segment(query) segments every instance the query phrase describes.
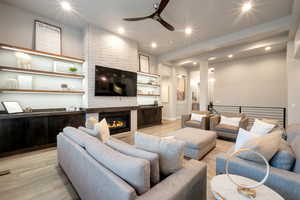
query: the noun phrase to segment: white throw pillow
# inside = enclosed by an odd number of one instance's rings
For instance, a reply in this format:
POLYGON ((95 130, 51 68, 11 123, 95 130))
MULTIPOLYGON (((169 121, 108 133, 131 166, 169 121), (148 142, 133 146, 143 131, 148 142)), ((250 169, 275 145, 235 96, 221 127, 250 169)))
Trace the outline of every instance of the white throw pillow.
POLYGON ((240 149, 246 142, 252 139, 260 136, 260 135, 247 131, 241 128, 240 127, 238 135, 236 140, 235 149, 236 150, 240 149))
POLYGON ((91 117, 87 119, 85 125, 86 128, 90 129, 94 129, 95 124, 99 122, 93 117, 91 117))
POLYGON ((239 122, 240 124, 241 119, 240 117, 234 118, 236 117, 226 117, 221 115, 221 119, 220 124, 228 125, 236 127, 239 127, 239 122))
POLYGON ((183 167, 184 155, 184 147, 185 143, 174 139, 170 139, 162 138, 156 136, 139 133, 135 133, 135 146, 140 149, 151 152, 159 154, 159 160, 160 170, 163 175, 167 176, 175 172, 183 167))
POLYGON ((197 114, 195 113, 191 113, 191 120, 196 121, 197 121, 201 122, 202 120, 206 115, 197 114))
POLYGON ((274 124, 267 123, 261 120, 257 119, 255 119, 254 123, 250 131, 257 134, 262 135, 264 135, 270 133, 276 125, 274 124))
POLYGON ((99 134, 100 138, 102 142, 107 142, 105 141, 109 140, 110 136, 110 133, 108 125, 106 120, 105 118, 103 119, 99 122, 95 124, 94 130, 96 130, 99 134))

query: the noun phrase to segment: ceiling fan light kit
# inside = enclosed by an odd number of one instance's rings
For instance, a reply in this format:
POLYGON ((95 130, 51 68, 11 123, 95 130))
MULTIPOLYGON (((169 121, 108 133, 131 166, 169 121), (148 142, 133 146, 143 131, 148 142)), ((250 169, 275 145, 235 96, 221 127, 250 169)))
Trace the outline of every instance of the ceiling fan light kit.
POLYGON ((156 3, 155 2, 154 7, 156 11, 152 14, 148 16, 143 17, 129 18, 124 18, 125 21, 138 21, 148 19, 152 19, 158 22, 163 26, 170 31, 174 31, 175 29, 175 28, 163 19, 162 20, 161 14, 168 4, 169 2, 169 0, 161 0, 160 4, 156 3))

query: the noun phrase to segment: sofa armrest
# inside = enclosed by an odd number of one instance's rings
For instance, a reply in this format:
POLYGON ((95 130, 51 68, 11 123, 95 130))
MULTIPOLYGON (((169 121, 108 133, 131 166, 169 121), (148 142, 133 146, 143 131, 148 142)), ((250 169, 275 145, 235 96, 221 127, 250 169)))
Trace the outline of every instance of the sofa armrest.
POLYGON ((247 130, 249 122, 249 118, 248 117, 244 117, 246 118, 241 119, 239 126, 239 127, 244 129, 247 130))
MULTIPOLYGON (((298 200, 300 195, 300 175, 289 171, 276 168, 270 166, 270 174, 265 184, 272 189, 277 192, 286 199, 293 200, 298 200)), ((230 173, 246 177, 258 181, 262 180, 262 179, 265 174, 265 166, 261 164, 249 161, 244 160, 237 157, 235 157, 230 160, 229 167, 229 171, 230 173)), ((225 174, 225 162, 228 156, 228 155, 223 153, 218 155, 217 154, 216 163, 216 174, 225 174)))
POLYGON ((142 195, 137 198, 137 200, 159 200, 157 199, 166 200, 206 200, 207 192, 207 176, 206 178, 207 171, 206 164, 195 160, 190 160, 185 163, 183 168, 171 175, 155 186, 149 191, 142 195))
POLYGON ((211 130, 215 130, 216 126, 220 123, 220 115, 215 115, 211 117, 210 120, 210 128, 211 130))
POLYGON ((191 114, 187 114, 189 115, 182 115, 181 120, 181 126, 182 128, 186 127, 185 122, 191 119, 191 114))

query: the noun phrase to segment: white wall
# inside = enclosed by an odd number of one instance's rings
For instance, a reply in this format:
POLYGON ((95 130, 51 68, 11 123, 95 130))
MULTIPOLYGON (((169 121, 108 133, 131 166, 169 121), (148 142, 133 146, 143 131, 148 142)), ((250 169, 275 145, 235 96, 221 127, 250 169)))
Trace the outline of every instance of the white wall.
POLYGON ((62 28, 62 54, 68 56, 75 57, 79 57, 79 58, 83 56, 83 34, 80 29, 61 24, 57 22, 44 18, 32 13, 25 11, 21 9, 4 4, 0 3, 0 43, 4 43, 8 44, 32 49, 34 46, 34 20, 40 20, 51 24, 56 25, 62 28))
POLYGON ((286 94, 287 96, 286 75, 286 52, 280 52, 258 56, 221 63, 210 66, 215 68, 215 77, 216 79, 214 91, 214 103, 221 105, 242 105, 255 106, 286 107, 287 103, 286 94))

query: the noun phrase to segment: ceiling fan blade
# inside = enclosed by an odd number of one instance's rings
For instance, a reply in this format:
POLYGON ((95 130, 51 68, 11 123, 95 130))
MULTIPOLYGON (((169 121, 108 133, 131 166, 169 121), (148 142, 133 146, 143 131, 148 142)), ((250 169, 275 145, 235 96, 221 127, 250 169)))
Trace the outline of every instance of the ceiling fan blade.
POLYGON ((156 20, 160 23, 166 28, 171 31, 174 31, 176 29, 174 27, 165 21, 161 18, 159 18, 156 20))
POLYGON ((122 20, 129 21, 137 21, 144 20, 152 17, 150 16, 145 16, 147 17, 143 17, 131 18, 125 18, 122 20))
POLYGON ((165 8, 169 2, 169 0, 161 0, 159 7, 157 11, 158 14, 160 15, 165 8))

